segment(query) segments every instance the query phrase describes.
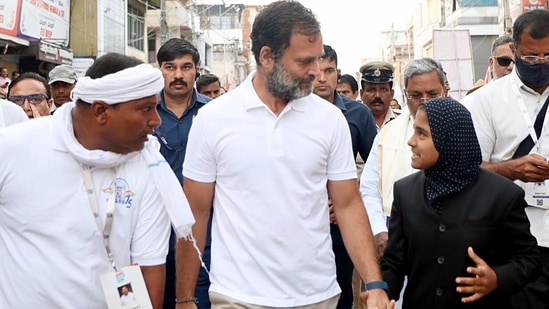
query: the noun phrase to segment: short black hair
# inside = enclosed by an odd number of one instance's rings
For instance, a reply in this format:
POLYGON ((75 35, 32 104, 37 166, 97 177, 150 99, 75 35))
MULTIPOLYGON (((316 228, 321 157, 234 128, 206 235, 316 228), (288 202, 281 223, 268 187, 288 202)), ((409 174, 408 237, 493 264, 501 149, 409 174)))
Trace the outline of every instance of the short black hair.
POLYGON ((270 48, 275 60, 279 60, 285 50, 289 47, 291 38, 293 34, 297 33, 309 36, 320 34, 320 24, 311 10, 305 7, 297 1, 290 1, 277 1, 273 2, 264 8, 255 18, 250 36, 252 45, 251 49, 254 54, 257 66, 261 65, 259 58, 261 49, 266 46, 270 48))
POLYGON ((357 92, 358 90, 358 85, 357 81, 352 75, 348 74, 344 74, 342 75, 341 75, 338 81, 338 83, 344 83, 349 84, 353 92, 357 92))
POLYGON ((14 87, 20 82, 24 80, 31 79, 38 81, 43 84, 48 98, 49 100, 51 97, 51 90, 49 85, 46 79, 42 76, 37 73, 31 72, 26 72, 24 73, 23 73, 18 77, 16 79, 12 80, 8 87, 8 90, 6 96, 8 98, 13 87, 14 87))
POLYGON ((117 53, 108 53, 96 59, 93 64, 89 67, 85 74, 92 79, 100 78, 106 75, 118 72, 128 68, 137 66, 144 63, 143 61, 135 57, 125 55, 117 53))
POLYGON ((329 45, 323 45, 324 49, 324 55, 320 58, 324 59, 328 59, 334 62, 337 68, 338 59, 336 51, 329 45))
POLYGON ((515 47, 519 45, 521 41, 524 31, 528 31, 529 35, 534 39, 540 39, 549 37, 549 11, 545 10, 534 10, 523 13, 519 16, 515 21, 513 25, 513 39, 515 47))
POLYGON ((200 63, 200 55, 197 48, 190 42, 184 39, 180 38, 172 38, 165 42, 160 48, 157 53, 157 61, 159 66, 162 66, 162 62, 172 61, 177 58, 186 55, 191 55, 195 66, 198 66, 200 63))
POLYGON ((201 88, 216 82, 220 85, 220 81, 218 77, 215 74, 207 73, 199 76, 199 77, 196 81, 196 88, 199 93, 201 92, 201 88))

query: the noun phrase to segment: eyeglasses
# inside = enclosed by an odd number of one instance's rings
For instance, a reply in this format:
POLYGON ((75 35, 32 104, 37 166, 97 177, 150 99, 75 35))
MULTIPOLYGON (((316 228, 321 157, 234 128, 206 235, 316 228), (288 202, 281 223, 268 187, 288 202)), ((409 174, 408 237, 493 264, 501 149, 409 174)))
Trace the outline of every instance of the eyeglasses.
POLYGON ((45 94, 38 93, 40 94, 35 94, 19 96, 10 96, 9 95, 8 100, 20 106, 24 104, 25 100, 28 100, 31 104, 35 105, 39 104, 45 99, 49 99, 49 97, 45 94))
POLYGON ((510 64, 515 62, 512 58, 506 57, 492 57, 497 60, 498 65, 505 67, 509 66, 510 64))
POLYGON ((520 57, 522 61, 526 64, 530 65, 534 65, 539 64, 542 59, 543 59, 543 63, 545 64, 549 63, 549 55, 547 55, 542 57, 538 56, 522 56, 520 57))
POLYGON ((428 100, 442 97, 442 93, 427 93, 425 97, 422 93, 418 93, 410 95, 407 96, 408 100, 410 100, 418 102, 423 102, 428 101, 428 100))

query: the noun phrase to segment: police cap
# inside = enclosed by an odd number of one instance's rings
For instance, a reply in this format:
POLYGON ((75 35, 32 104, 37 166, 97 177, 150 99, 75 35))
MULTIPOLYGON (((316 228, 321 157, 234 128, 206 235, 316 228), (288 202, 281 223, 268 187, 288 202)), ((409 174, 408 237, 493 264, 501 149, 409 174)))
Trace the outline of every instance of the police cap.
POLYGON ((365 64, 360 68, 360 72, 362 75, 361 79, 366 82, 373 83, 385 83, 393 81, 393 72, 394 68, 390 63, 383 61, 374 61, 365 64))

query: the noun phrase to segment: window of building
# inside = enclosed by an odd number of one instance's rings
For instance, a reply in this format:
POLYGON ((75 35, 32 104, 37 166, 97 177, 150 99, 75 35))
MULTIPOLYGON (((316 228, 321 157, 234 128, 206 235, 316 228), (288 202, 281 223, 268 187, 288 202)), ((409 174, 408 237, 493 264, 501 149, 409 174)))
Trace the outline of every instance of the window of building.
POLYGON ((144 33, 145 29, 144 22, 144 13, 135 8, 131 6, 128 6, 128 28, 127 26, 128 32, 128 45, 144 52, 144 47, 145 37, 144 33))
POLYGON ((460 5, 463 7, 480 7, 493 6, 497 6, 498 4, 498 0, 458 0, 460 5))
POLYGON ((148 63, 155 63, 156 61, 156 43, 157 37, 155 33, 152 33, 148 35, 148 63))
POLYGON ((103 39, 104 49, 100 53, 105 53, 114 52, 123 54, 125 51, 125 33, 124 17, 126 13, 126 8, 124 2, 111 0, 111 1, 103 1, 104 9, 103 39))

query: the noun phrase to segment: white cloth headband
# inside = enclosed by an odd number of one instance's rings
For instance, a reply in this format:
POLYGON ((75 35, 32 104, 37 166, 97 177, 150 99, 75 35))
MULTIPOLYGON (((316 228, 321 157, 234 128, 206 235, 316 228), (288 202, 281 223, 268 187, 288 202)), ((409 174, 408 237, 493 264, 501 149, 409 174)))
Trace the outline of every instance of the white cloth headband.
POLYGON ((153 67, 149 64, 140 64, 140 65, 122 70, 118 72, 106 75, 100 78, 92 79, 87 76, 79 78, 71 94, 72 101, 75 101, 79 99, 90 104, 96 101, 102 101, 110 105, 121 103, 143 98, 160 93, 164 86, 164 79, 159 69, 153 67))

